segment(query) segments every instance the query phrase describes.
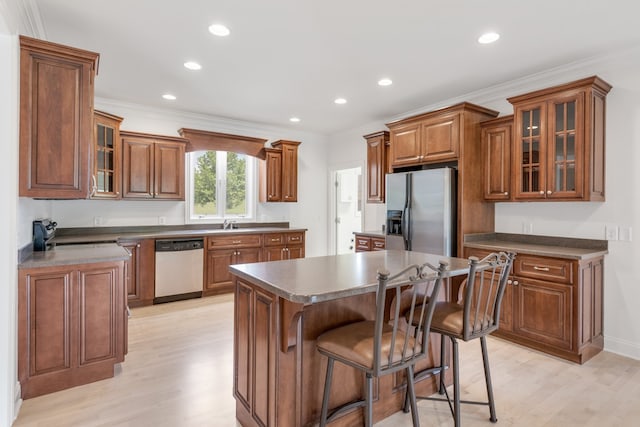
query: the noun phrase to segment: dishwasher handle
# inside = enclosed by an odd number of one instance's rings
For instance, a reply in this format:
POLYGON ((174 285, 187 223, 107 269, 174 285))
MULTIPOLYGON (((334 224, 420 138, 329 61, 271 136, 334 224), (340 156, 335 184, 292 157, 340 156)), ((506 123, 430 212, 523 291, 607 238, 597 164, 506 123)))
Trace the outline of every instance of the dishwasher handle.
POLYGON ((159 239, 155 241, 155 252, 175 252, 193 250, 204 249, 204 239, 159 239))

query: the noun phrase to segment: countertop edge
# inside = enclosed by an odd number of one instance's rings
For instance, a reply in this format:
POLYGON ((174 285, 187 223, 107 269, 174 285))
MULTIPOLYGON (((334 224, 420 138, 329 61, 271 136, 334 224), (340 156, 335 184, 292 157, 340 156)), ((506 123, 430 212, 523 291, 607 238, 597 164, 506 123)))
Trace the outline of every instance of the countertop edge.
POLYGON ((528 247, 524 244, 512 242, 500 241, 477 241, 473 242, 465 242, 463 246, 471 248, 494 250, 513 250, 517 253, 540 256, 552 257, 568 259, 583 260, 602 256, 608 254, 608 250, 602 250, 582 249, 583 253, 577 252, 579 248, 572 248, 552 246, 532 245, 528 247))
POLYGON ((92 245, 79 245, 82 249, 69 244, 66 249, 52 250, 40 252, 34 252, 22 262, 18 264, 18 270, 38 268, 55 267, 69 265, 78 265, 100 263, 125 261, 129 259, 129 253, 122 247, 114 243, 104 243, 86 247, 92 245))

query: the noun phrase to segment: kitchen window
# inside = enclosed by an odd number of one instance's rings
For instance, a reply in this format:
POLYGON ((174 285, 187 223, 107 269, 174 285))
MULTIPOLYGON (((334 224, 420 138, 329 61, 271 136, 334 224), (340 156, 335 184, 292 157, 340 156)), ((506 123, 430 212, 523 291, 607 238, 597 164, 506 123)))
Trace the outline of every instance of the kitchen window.
POLYGON ((216 151, 194 151, 187 154, 187 190, 186 217, 188 222, 217 222, 221 219, 249 219, 255 217, 256 183, 256 159, 251 156, 234 152, 216 151))

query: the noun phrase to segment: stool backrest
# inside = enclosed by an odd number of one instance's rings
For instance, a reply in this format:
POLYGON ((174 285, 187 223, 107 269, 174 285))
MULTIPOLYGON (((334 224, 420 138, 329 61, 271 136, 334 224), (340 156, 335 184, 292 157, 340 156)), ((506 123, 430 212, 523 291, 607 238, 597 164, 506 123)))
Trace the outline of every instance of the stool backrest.
POLYGON ((428 355, 428 335, 436 301, 442 285, 443 276, 448 266, 445 261, 440 261, 439 266, 435 267, 428 263, 421 265, 413 265, 392 276, 386 271, 378 271, 378 285, 376 305, 376 319, 375 323, 373 373, 378 375, 403 369, 428 355), (409 310, 412 318, 421 318, 420 322, 411 331, 402 314, 409 310), (383 352, 382 347, 392 350, 383 352), (409 300, 409 307, 405 306, 409 300))
POLYGON ((491 333, 499 327, 500 307, 516 253, 496 252, 488 255, 481 260, 476 257, 469 257, 470 268, 468 277, 459 290, 459 296, 464 306, 463 331, 463 340, 467 340, 491 333))

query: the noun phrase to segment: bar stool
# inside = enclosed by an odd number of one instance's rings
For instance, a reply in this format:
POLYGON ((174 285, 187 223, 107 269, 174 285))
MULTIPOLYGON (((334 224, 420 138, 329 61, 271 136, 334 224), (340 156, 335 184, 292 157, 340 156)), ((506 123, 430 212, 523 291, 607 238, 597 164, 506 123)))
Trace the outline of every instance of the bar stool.
MULTIPOLYGON (((502 299, 516 253, 499 252, 490 254, 481 260, 476 257, 469 257, 470 269, 469 274, 458 290, 458 302, 436 302, 430 331, 441 334, 441 349, 440 366, 429 370, 416 373, 414 380, 434 373, 439 374, 440 394, 445 394, 446 398, 416 396, 416 399, 443 400, 448 402, 456 427, 460 427, 460 403, 489 405, 491 423, 497 421, 486 342, 486 336, 498 329, 501 304, 502 299), (480 338, 488 400, 485 402, 460 400, 459 381, 459 367, 458 338, 466 342, 476 338, 480 338), (445 337, 451 339, 453 351, 453 404, 444 384, 445 360, 445 337)), ((414 314, 407 311, 405 315, 408 321, 413 318, 412 324, 416 324, 414 314)), ((411 397, 406 395, 404 411, 408 412, 408 401, 411 397)))
POLYGON ((403 370, 407 371, 407 395, 411 409, 413 425, 419 426, 413 379, 414 364, 428 355, 428 334, 436 300, 441 287, 443 274, 448 264, 442 260, 437 268, 429 264, 413 265, 392 276, 386 271, 379 271, 377 276, 378 284, 376 303, 376 317, 374 321, 362 321, 349 324, 328 331, 317 337, 317 350, 328 358, 321 414, 320 426, 322 427, 339 415, 356 407, 364 407, 364 425, 371 426, 373 421, 372 398, 372 378, 403 370), (366 382, 363 399, 335 408, 328 417, 328 410, 334 361, 340 362, 364 372, 366 382), (408 304, 408 312, 418 320, 413 326, 415 330, 414 334, 406 333, 406 322, 403 316, 405 304, 408 304), (385 303, 387 299, 391 302, 389 310, 385 310, 385 303))

